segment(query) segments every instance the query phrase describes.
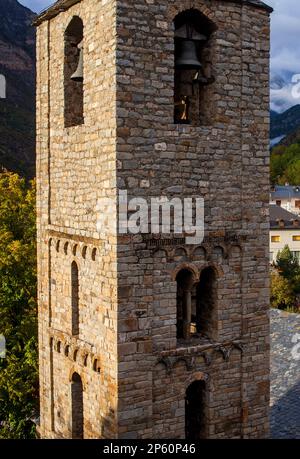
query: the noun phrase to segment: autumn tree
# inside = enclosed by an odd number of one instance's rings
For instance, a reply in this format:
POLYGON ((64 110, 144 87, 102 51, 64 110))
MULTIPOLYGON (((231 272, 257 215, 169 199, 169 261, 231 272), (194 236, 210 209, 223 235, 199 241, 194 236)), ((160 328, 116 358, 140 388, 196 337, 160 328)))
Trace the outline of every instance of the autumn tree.
POLYGON ((271 273, 271 305, 273 308, 284 309, 291 309, 295 306, 296 298, 293 289, 289 280, 280 275, 277 270, 271 273))
POLYGON ((37 315, 36 282, 35 189, 34 181, 28 186, 24 180, 14 173, 2 172, 0 176, 0 334, 4 335, 7 347, 6 358, 0 360, 0 438, 33 438, 35 429, 31 419, 37 411, 38 391, 37 360, 37 315))

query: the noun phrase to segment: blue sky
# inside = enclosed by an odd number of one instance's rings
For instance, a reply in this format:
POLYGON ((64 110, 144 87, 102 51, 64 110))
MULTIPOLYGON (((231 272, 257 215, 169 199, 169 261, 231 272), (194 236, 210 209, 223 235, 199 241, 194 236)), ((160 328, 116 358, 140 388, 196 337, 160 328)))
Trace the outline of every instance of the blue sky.
MULTIPOLYGON (((275 9, 271 21, 271 74, 276 83, 272 85, 271 94, 272 108, 278 111, 282 111, 291 106, 300 103, 300 99, 295 101, 292 96, 292 85, 291 81, 293 74, 300 74, 300 0, 266 0, 267 3, 275 9)), ((51 0, 19 0, 21 3, 35 11, 38 12, 55 2, 51 0)))

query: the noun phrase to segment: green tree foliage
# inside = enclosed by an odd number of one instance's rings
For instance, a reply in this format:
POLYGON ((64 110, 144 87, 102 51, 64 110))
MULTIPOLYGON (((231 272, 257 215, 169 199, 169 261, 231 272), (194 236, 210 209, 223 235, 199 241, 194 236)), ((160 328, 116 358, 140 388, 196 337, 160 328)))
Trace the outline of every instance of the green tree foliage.
POLYGON ((287 245, 286 245, 283 250, 278 253, 276 260, 276 269, 271 274, 271 306, 275 308, 283 309, 297 312, 297 305, 298 301, 297 297, 300 292, 300 268, 298 259, 292 253, 287 245))
POLYGON ((298 260, 289 249, 288 245, 286 245, 283 249, 282 251, 278 252, 277 259, 276 257, 276 262, 277 268, 284 278, 291 281, 297 276, 300 274, 300 271, 299 264, 298 260))
POLYGON ((283 146, 278 146, 273 148, 271 155, 270 170, 271 168, 271 180, 272 184, 284 185, 285 183, 289 183, 291 185, 300 185, 300 144, 293 144, 287 147, 283 146))
POLYGON ((34 182, 27 186, 25 180, 15 174, 4 172, 0 174, 0 333, 6 337, 7 354, 5 359, 0 359, 0 438, 15 438, 19 439, 34 437, 35 429, 31 419, 37 409, 38 393, 37 348, 37 316, 36 283, 35 200, 35 186, 34 182))
POLYGON ((273 308, 284 309, 291 309, 295 306, 296 298, 293 289, 289 280, 280 275, 278 271, 274 271, 271 275, 271 305, 273 308))

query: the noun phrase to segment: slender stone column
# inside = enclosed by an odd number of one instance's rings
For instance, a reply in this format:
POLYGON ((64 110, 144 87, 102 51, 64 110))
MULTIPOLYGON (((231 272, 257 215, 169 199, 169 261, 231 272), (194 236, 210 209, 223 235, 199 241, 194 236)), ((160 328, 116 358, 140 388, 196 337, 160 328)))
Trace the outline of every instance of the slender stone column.
POLYGON ((184 339, 189 339, 190 337, 191 317, 191 290, 188 290, 184 292, 184 297, 183 301, 184 305, 184 314, 183 333, 184 339))

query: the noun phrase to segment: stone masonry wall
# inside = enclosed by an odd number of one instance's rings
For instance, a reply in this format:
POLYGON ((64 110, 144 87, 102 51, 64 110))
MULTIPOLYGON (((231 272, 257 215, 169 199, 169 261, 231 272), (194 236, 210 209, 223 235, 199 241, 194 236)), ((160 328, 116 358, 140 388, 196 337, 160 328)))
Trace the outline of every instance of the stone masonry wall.
POLYGON ((195 380, 205 381, 206 426, 208 438, 262 438, 268 435, 269 376, 268 261, 269 125, 269 15, 265 9, 227 0, 81 0, 49 21, 44 20, 37 29, 37 131, 39 322, 41 413, 41 436, 47 438, 69 438, 71 434, 71 382, 74 371, 80 375, 83 389, 84 438, 185 438, 185 396, 187 387, 195 380), (211 71, 216 81, 209 86, 205 119, 209 118, 209 126, 174 125, 174 18, 179 12, 196 7, 217 26, 210 41, 211 71), (155 237, 147 235, 116 235, 116 194, 119 189, 127 189, 129 197, 203 197, 205 201, 205 240, 201 246, 188 246, 183 237, 155 237), (176 275, 183 267, 191 270, 196 281, 202 270, 209 266, 214 269, 216 276, 216 328, 213 340, 195 338, 186 343, 176 340, 176 275), (82 19, 84 26, 84 125, 64 128, 64 32, 72 18, 77 15, 82 19), (71 265, 75 260, 79 269, 79 336, 71 336, 71 265), (99 212, 114 223, 108 236, 97 230, 98 198, 112 197, 114 205, 99 212))
MULTIPOLYGON (((115 51, 115 1, 84 0, 49 21, 45 21, 38 27, 37 40, 38 72, 37 79, 37 144, 38 206, 39 308, 40 374, 41 410, 41 437, 51 438, 71 436, 71 379, 75 370, 83 381, 84 434, 85 438, 112 437, 117 436, 117 334, 116 234, 114 225, 110 233, 104 240, 96 230, 98 198, 105 196, 115 199, 116 174, 115 169, 116 144, 115 137, 116 116, 115 51), (84 25, 84 125, 64 128, 64 33, 73 16, 80 16, 84 25), (71 336, 71 265, 74 259, 79 267, 79 336, 71 336)), ((116 212, 112 209, 108 217, 113 220, 116 212)))
POLYGON ((118 185, 128 190, 129 197, 140 196, 147 199, 151 196, 185 197, 202 196, 205 200, 206 238, 202 248, 188 247, 181 240, 148 240, 140 236, 120 236, 118 247, 118 272, 119 294, 118 312, 119 414, 119 438, 184 438, 184 409, 186 388, 195 378, 207 380, 209 438, 262 438, 268 434, 269 371, 268 268, 268 225, 267 216, 269 183, 268 174, 268 137, 269 19, 266 10, 227 1, 202 0, 166 1, 136 0, 131 2, 119 2, 117 13, 118 56, 117 67, 117 133, 118 185), (211 124, 207 126, 174 125, 173 117, 174 71, 174 36, 173 21, 178 12, 196 7, 218 27, 211 38, 212 74, 216 79, 210 88, 211 124), (218 340, 210 343, 195 342, 183 346, 176 341, 176 274, 180 268, 189 267, 198 277, 205 266, 213 266, 217 273, 217 291, 218 340))

